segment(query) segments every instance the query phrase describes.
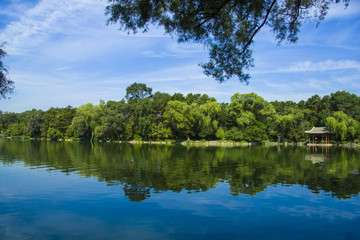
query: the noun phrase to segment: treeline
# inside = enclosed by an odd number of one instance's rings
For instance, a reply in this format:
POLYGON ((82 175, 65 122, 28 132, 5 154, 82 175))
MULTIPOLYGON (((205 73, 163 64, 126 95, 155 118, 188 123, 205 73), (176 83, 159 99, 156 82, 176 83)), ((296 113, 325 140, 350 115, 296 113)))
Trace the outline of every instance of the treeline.
POLYGON ((126 140, 182 140, 186 139, 227 140, 255 142, 276 141, 287 141, 298 142, 306 139, 305 130, 309 130, 314 126, 326 126, 335 133, 337 141, 352 141, 360 139, 360 97, 342 90, 320 98, 317 94, 307 100, 296 103, 291 101, 281 102, 277 101, 268 102, 261 97, 254 93, 242 94, 237 93, 232 96, 230 103, 218 103, 216 99, 204 94, 189 94, 185 96, 181 93, 169 94, 160 92, 152 93, 152 89, 141 83, 135 83, 126 88, 126 95, 123 100, 105 102, 101 99, 99 105, 88 103, 77 108, 69 106, 65 108, 51 108, 45 111, 35 109, 21 113, 0 112, 0 130, 3 136, 24 136, 57 139, 76 138, 105 141, 126 140))

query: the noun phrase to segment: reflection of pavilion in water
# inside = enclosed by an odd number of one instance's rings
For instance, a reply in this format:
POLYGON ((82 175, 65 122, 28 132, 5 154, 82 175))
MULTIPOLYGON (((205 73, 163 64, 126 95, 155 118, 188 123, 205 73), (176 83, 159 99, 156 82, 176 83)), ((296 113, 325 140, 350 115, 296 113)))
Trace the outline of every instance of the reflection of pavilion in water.
POLYGON ((305 159, 306 160, 310 160, 313 164, 325 162, 328 158, 329 157, 325 155, 327 154, 306 154, 305 159))
POLYGON ((311 146, 308 148, 308 152, 305 156, 305 160, 309 160, 310 161, 314 164, 317 163, 321 163, 326 161, 329 157, 328 155, 331 151, 332 150, 328 147, 324 146, 324 147, 311 146))

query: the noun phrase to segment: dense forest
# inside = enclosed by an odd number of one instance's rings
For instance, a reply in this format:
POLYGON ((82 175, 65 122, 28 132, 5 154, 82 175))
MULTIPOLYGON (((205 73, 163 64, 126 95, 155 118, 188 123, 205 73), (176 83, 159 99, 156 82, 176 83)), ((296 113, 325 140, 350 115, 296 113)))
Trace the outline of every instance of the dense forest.
POLYGON ((180 93, 171 94, 159 92, 152 94, 152 89, 141 83, 135 83, 126 88, 126 97, 120 101, 100 101, 98 105, 88 103, 76 108, 69 106, 65 108, 51 108, 46 111, 33 109, 22 113, 0 112, 0 131, 3 136, 25 136, 38 138, 63 139, 74 138, 103 141, 134 140, 197 140, 201 139, 212 140, 227 140, 252 142, 283 141, 299 142, 306 140, 305 130, 309 130, 314 126, 325 126, 334 133, 336 141, 354 141, 360 139, 360 97, 345 91, 340 91, 321 97, 315 95, 305 101, 297 103, 291 101, 281 102, 277 101, 268 102, 261 97, 254 93, 242 94, 237 93, 232 96, 230 103, 218 103, 216 99, 205 94, 189 94, 185 96, 180 93))

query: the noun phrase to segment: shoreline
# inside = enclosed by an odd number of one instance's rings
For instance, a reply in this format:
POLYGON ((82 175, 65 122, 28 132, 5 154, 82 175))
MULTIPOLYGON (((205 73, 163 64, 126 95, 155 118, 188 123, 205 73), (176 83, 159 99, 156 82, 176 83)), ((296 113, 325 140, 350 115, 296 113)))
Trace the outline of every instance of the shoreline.
MULTIPOLYGON (((360 147, 360 143, 355 142, 351 143, 316 143, 296 142, 298 143, 292 142, 267 142, 263 143, 249 142, 217 141, 217 140, 206 141, 202 140, 186 141, 177 142, 173 141, 146 141, 133 140, 129 141, 99 141, 97 142, 120 143, 138 144, 167 145, 173 145, 196 146, 203 146, 207 147, 208 146, 223 147, 256 146, 264 145, 267 146, 292 146, 325 147, 348 147, 355 148, 360 147)), ((47 141, 70 142, 81 142, 81 140, 67 139, 62 139, 54 140, 47 138, 38 138, 24 137, 26 138, 17 137, 13 139, 10 137, 6 137, 6 139, 11 140, 32 140, 47 141)))

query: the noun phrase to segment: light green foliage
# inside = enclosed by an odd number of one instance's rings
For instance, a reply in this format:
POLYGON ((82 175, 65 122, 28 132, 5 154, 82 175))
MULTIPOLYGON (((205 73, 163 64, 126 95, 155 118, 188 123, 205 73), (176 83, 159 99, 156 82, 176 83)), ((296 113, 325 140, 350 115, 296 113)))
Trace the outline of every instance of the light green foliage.
POLYGON ((235 138, 234 134, 242 135, 240 139, 248 141, 254 141, 259 142, 267 140, 271 131, 270 123, 274 121, 276 116, 276 112, 273 106, 266 101, 261 97, 254 93, 242 94, 237 93, 232 96, 230 106, 229 104, 230 117, 234 127, 235 125, 238 129, 236 130, 233 126, 228 133, 229 137, 235 138), (239 134, 240 131, 243 134, 239 134))
POLYGON ((311 128, 311 124, 309 124, 309 122, 305 120, 305 116, 304 112, 307 110, 302 110, 297 107, 296 105, 293 105, 288 107, 284 110, 283 115, 278 115, 276 119, 277 128, 278 136, 281 140, 286 141, 292 141, 297 142, 300 140, 305 138, 305 130, 307 130, 311 128))
POLYGON ((149 134, 148 138, 157 140, 162 139, 168 139, 172 137, 173 135, 171 130, 164 122, 164 115, 166 108, 167 104, 172 98, 169 94, 165 93, 157 92, 152 96, 150 103, 150 106, 149 106, 152 118, 151 125, 151 130, 149 134))
POLYGON ((328 117, 327 120, 326 125, 329 131, 334 132, 335 132, 336 127, 337 123, 337 120, 333 117, 328 117))
POLYGON ((173 137, 173 136, 172 132, 170 128, 165 126, 166 125, 162 122, 161 122, 158 124, 153 123, 152 126, 150 136, 151 139, 159 140, 163 140, 168 139, 173 137))
POLYGON ((359 122, 348 116, 343 112, 341 111, 336 111, 338 112, 334 112, 332 117, 328 117, 326 120, 326 125, 330 131, 334 132, 336 135, 337 139, 342 141, 347 140, 353 140, 359 136, 360 134, 359 130, 360 126, 359 127, 359 122))
POLYGON ((72 128, 75 132, 77 136, 87 138, 91 138, 91 142, 95 136, 95 128, 99 125, 100 117, 101 110, 102 110, 104 106, 104 102, 100 102, 100 105, 96 106, 90 103, 78 107, 76 114, 72 121, 72 128))
POLYGON ((347 126, 345 122, 339 122, 336 127, 335 132, 336 130, 337 135, 341 140, 345 140, 347 131, 347 126))
POLYGON ((199 136, 202 138, 207 138, 209 139, 214 138, 215 134, 218 129, 220 123, 216 120, 221 113, 221 108, 219 104, 215 101, 212 101, 208 100, 208 101, 200 106, 199 109, 200 110, 199 115, 200 120, 199 125, 199 131, 200 129, 199 136))
POLYGON ((217 138, 222 140, 225 139, 225 133, 223 129, 223 127, 222 129, 221 127, 217 130, 216 135, 217 138))
POLYGON ((59 139, 63 137, 62 131, 61 133, 59 129, 57 129, 50 127, 47 132, 47 137, 51 139, 59 139))
POLYGON ((164 116, 166 122, 174 132, 186 137, 189 141, 191 136, 195 136, 196 132, 196 125, 199 121, 200 112, 197 104, 195 103, 189 105, 184 102, 182 102, 175 100, 177 101, 172 101, 168 102, 164 116))
POLYGON ((23 125, 20 123, 12 123, 14 124, 10 124, 6 130, 4 132, 5 135, 10 136, 19 136, 23 134, 24 128, 23 130, 23 125))

